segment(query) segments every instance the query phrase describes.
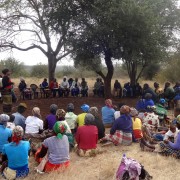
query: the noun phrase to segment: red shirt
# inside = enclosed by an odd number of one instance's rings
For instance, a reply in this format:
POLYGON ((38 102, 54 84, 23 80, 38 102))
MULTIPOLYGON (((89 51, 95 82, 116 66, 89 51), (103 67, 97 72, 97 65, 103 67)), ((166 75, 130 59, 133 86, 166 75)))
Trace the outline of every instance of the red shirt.
POLYGON ((50 84, 49 88, 50 86, 50 89, 58 88, 58 83, 53 81, 51 81, 50 84))
POLYGON ((96 126, 92 125, 83 125, 85 126, 80 126, 77 131, 76 136, 76 141, 78 145, 78 148, 81 149, 85 150, 94 149, 97 147, 98 137, 98 130, 96 126))

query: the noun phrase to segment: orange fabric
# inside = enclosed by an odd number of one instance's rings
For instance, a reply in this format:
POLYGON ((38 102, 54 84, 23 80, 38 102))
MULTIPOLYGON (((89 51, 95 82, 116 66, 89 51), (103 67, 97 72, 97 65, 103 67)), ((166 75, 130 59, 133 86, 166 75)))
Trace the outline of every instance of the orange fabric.
POLYGON ((143 137, 142 132, 143 131, 136 129, 138 130, 133 130, 134 138, 137 139, 141 139, 143 137))
POLYGON ((60 169, 61 168, 67 168, 69 166, 70 162, 68 161, 61 164, 52 164, 48 161, 45 166, 45 167, 44 171, 47 172, 49 172, 60 169))

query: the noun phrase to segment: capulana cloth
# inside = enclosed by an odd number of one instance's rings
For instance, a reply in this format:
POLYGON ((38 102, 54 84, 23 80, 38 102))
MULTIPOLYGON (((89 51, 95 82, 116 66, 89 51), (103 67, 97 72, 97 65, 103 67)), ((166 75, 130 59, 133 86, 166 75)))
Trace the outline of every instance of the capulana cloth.
POLYGON ((84 103, 81 107, 81 108, 84 112, 88 112, 88 111, 90 107, 89 105, 85 104, 84 103))
POLYGON ((89 113, 90 113, 95 117, 99 116, 98 115, 98 108, 96 107, 92 107, 89 109, 89 113))
POLYGON ((71 111, 74 110, 74 105, 71 103, 70 102, 67 106, 67 111, 71 111))
POLYGON ((126 114, 130 113, 130 107, 126 105, 123 105, 120 109, 120 113, 122 114, 126 114))
POLYGON ((56 114, 56 115, 58 119, 63 118, 65 117, 66 113, 64 109, 57 109, 56 114))
POLYGON ((91 113, 87 113, 85 117, 85 125, 95 125, 95 118, 94 117, 91 113))
POLYGON ((106 99, 105 101, 105 105, 111 108, 113 107, 112 100, 110 99, 106 99))
POLYGON ((64 122, 60 121, 59 121, 57 122, 56 122, 53 128, 53 129, 57 136, 57 138, 62 139, 62 138, 65 133, 67 129, 67 127, 64 122))
POLYGON ((1 114, 0 117, 0 124, 4 125, 5 127, 7 124, 7 123, 10 119, 10 117, 9 116, 5 114, 1 114))
POLYGON ((34 107, 32 111, 32 114, 35 116, 39 116, 37 117, 41 116, 40 111, 41 110, 37 107, 34 107))
POLYGON ((55 104, 51 104, 50 109, 50 111, 52 111, 56 112, 58 108, 59 107, 55 104))
POLYGON ((138 112, 135 108, 131 107, 130 110, 130 115, 133 117, 138 115, 138 112))
POLYGON ((20 126, 15 126, 14 130, 13 128, 12 137, 12 142, 15 142, 17 145, 21 139, 22 141, 22 139, 24 132, 22 127, 20 126))

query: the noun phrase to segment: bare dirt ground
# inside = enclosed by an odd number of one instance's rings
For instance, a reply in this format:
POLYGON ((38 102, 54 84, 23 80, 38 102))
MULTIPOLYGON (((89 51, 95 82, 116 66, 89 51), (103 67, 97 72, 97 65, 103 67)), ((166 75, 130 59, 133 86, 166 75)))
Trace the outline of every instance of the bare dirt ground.
MULTIPOLYGON (((116 146, 100 147, 104 152, 96 156, 97 157, 85 158, 79 157, 73 152, 70 153, 71 163, 69 168, 62 172, 52 172, 54 173, 40 175, 35 172, 34 169, 37 165, 33 157, 30 157, 30 172, 29 176, 24 179, 31 180, 39 179, 46 180, 50 179, 53 180, 57 180, 61 179, 66 180, 90 180, 110 180, 115 179, 115 174, 119 164, 122 156, 124 153, 129 157, 133 158, 137 160, 144 165, 146 170, 152 175, 154 180, 170 180, 168 179, 179 180, 180 178, 178 173, 179 169, 179 161, 172 158, 166 157, 161 156, 157 154, 149 152, 142 152, 140 149, 139 144, 134 143, 132 146, 116 146)), ((78 114, 81 112, 80 107, 82 104, 86 103, 92 106, 97 106, 100 112, 102 106, 104 106, 104 98, 91 97, 84 98, 74 98, 70 97, 66 98, 51 98, 45 99, 41 98, 32 100, 22 100, 12 105, 14 106, 13 111, 16 112, 16 107, 20 102, 24 102, 27 104, 28 108, 25 114, 26 116, 31 115, 32 107, 36 106, 40 107, 43 120, 49 112, 49 106, 53 103, 57 104, 61 108, 66 109, 67 104, 71 102, 75 105, 75 113, 78 114)), ((121 102, 125 103, 130 106, 135 106, 137 99, 113 99, 113 103, 117 104, 121 102)), ((1 110, 2 109, 2 105, 0 105, 1 110)))

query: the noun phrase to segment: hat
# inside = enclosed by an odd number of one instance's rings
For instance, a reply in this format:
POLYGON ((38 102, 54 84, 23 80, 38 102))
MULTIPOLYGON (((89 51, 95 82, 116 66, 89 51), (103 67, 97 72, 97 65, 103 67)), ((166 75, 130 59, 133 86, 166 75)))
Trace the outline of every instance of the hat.
POLYGON ((84 112, 88 112, 88 111, 90 107, 89 105, 85 104, 84 103, 81 107, 81 108, 84 112))
POLYGON ((17 106, 19 107, 23 107, 27 109, 27 107, 26 103, 21 103, 17 106))
POLYGON ((160 98, 159 103, 161 104, 165 104, 166 102, 167 101, 163 98, 160 98))
POLYGON ((10 120, 10 117, 6 114, 1 114, 0 117, 0 124, 6 126, 8 121, 10 120))
POLYGON ((57 121, 53 127, 54 132, 57 134, 57 138, 60 139, 62 139, 64 133, 65 135, 67 128, 66 124, 62 121, 57 121))
POLYGON ((123 105, 120 109, 120 113, 125 114, 131 113, 130 112, 130 107, 126 105, 123 105))
POLYGON ((130 115, 133 117, 138 115, 138 112, 135 108, 131 107, 130 110, 130 115))

